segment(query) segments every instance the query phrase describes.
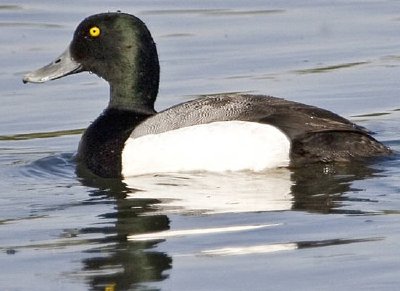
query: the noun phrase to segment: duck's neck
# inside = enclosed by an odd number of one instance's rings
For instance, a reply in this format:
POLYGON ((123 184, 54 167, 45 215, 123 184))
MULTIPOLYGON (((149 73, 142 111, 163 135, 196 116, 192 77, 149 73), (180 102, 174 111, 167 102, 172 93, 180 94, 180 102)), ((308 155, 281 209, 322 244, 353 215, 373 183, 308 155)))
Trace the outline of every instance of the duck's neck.
POLYGON ((111 80, 109 80, 110 86, 110 96, 109 109, 115 109, 124 110, 147 113, 154 113, 154 104, 158 93, 160 69, 156 46, 147 28, 139 20, 135 20, 140 24, 141 29, 137 29, 130 33, 125 35, 124 45, 121 50, 116 62, 116 66, 112 68, 113 72, 111 80))
POLYGON ((110 100, 108 105, 108 109, 112 109, 143 113, 155 113, 154 106, 154 101, 152 101, 153 98, 146 92, 141 92, 137 87, 137 83, 127 79, 126 81, 121 84, 113 85, 115 84, 110 84, 110 100))

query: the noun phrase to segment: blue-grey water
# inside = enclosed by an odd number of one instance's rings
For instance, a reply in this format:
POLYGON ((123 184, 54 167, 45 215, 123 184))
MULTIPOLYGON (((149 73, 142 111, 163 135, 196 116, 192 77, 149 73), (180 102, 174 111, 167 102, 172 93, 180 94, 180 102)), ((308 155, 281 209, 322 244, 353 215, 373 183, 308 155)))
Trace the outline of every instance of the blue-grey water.
POLYGON ((74 155, 82 132, 100 113, 108 101, 108 85, 92 74, 80 74, 40 85, 22 85, 21 78, 24 73, 48 63, 66 49, 77 24, 86 16, 100 12, 121 10, 136 15, 146 22, 158 46, 161 65, 161 82, 157 110, 205 94, 228 92, 247 92, 268 94, 326 108, 345 116, 376 133, 375 137, 399 152, 400 104, 399 99, 400 63, 400 1, 238 1, 120 1, 0 0, 0 290, 397 290, 400 283, 400 155, 370 164, 316 167, 292 171, 284 169, 260 173, 150 175, 130 178, 123 181, 96 179, 75 172, 74 155))

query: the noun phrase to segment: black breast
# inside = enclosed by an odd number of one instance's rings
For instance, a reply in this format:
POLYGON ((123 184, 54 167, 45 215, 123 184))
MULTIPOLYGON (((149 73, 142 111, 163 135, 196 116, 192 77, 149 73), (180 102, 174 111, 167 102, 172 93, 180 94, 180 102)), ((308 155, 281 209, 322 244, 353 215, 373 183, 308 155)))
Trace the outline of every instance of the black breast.
POLYGON ((86 130, 81 139, 77 157, 79 166, 89 169, 93 173, 102 177, 121 177, 121 171, 122 167, 121 160, 121 155, 125 142, 135 127, 149 116, 150 114, 139 113, 114 109, 106 109, 86 130))

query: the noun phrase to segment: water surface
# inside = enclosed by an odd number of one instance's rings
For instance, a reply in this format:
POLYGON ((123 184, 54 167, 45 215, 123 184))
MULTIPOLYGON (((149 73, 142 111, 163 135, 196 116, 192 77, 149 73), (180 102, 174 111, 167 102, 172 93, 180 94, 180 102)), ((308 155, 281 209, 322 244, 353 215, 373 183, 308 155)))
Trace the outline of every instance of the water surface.
POLYGON ((82 132, 108 103, 108 87, 104 81, 91 74, 80 74, 38 86, 22 84, 21 77, 25 72, 48 63, 65 49, 77 24, 85 17, 94 13, 120 10, 136 15, 146 22, 157 43, 161 65, 161 82, 157 110, 201 95, 225 92, 246 92, 268 94, 327 108, 353 120, 376 133, 375 137, 399 152, 400 105, 398 95, 400 53, 400 4, 396 1, 254 1, 152 1, 42 1, 6 1, 0 5, 0 83, 1 89, 0 128, 0 286, 2 290, 340 290, 394 290, 399 286, 400 156, 367 164, 315 166, 293 171, 282 169, 258 173, 210 174, 205 173, 154 175, 130 178, 122 181, 95 178, 75 171, 74 155, 82 132))

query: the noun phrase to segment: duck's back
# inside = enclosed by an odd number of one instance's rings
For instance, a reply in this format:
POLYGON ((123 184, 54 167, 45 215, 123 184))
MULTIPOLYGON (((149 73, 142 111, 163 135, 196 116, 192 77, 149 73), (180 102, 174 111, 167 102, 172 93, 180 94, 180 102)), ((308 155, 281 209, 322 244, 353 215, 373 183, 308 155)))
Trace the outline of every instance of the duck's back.
POLYGON ((292 139, 307 132, 317 132, 329 130, 347 130, 365 132, 362 128, 332 112, 316 107, 279 98, 269 96, 257 95, 251 95, 226 94, 222 95, 217 95, 207 96, 174 106, 158 113, 136 127, 131 136, 134 138, 149 134, 157 134, 168 131, 200 124, 205 124, 218 121, 231 121, 236 120, 271 124, 279 128, 283 131, 292 139))

